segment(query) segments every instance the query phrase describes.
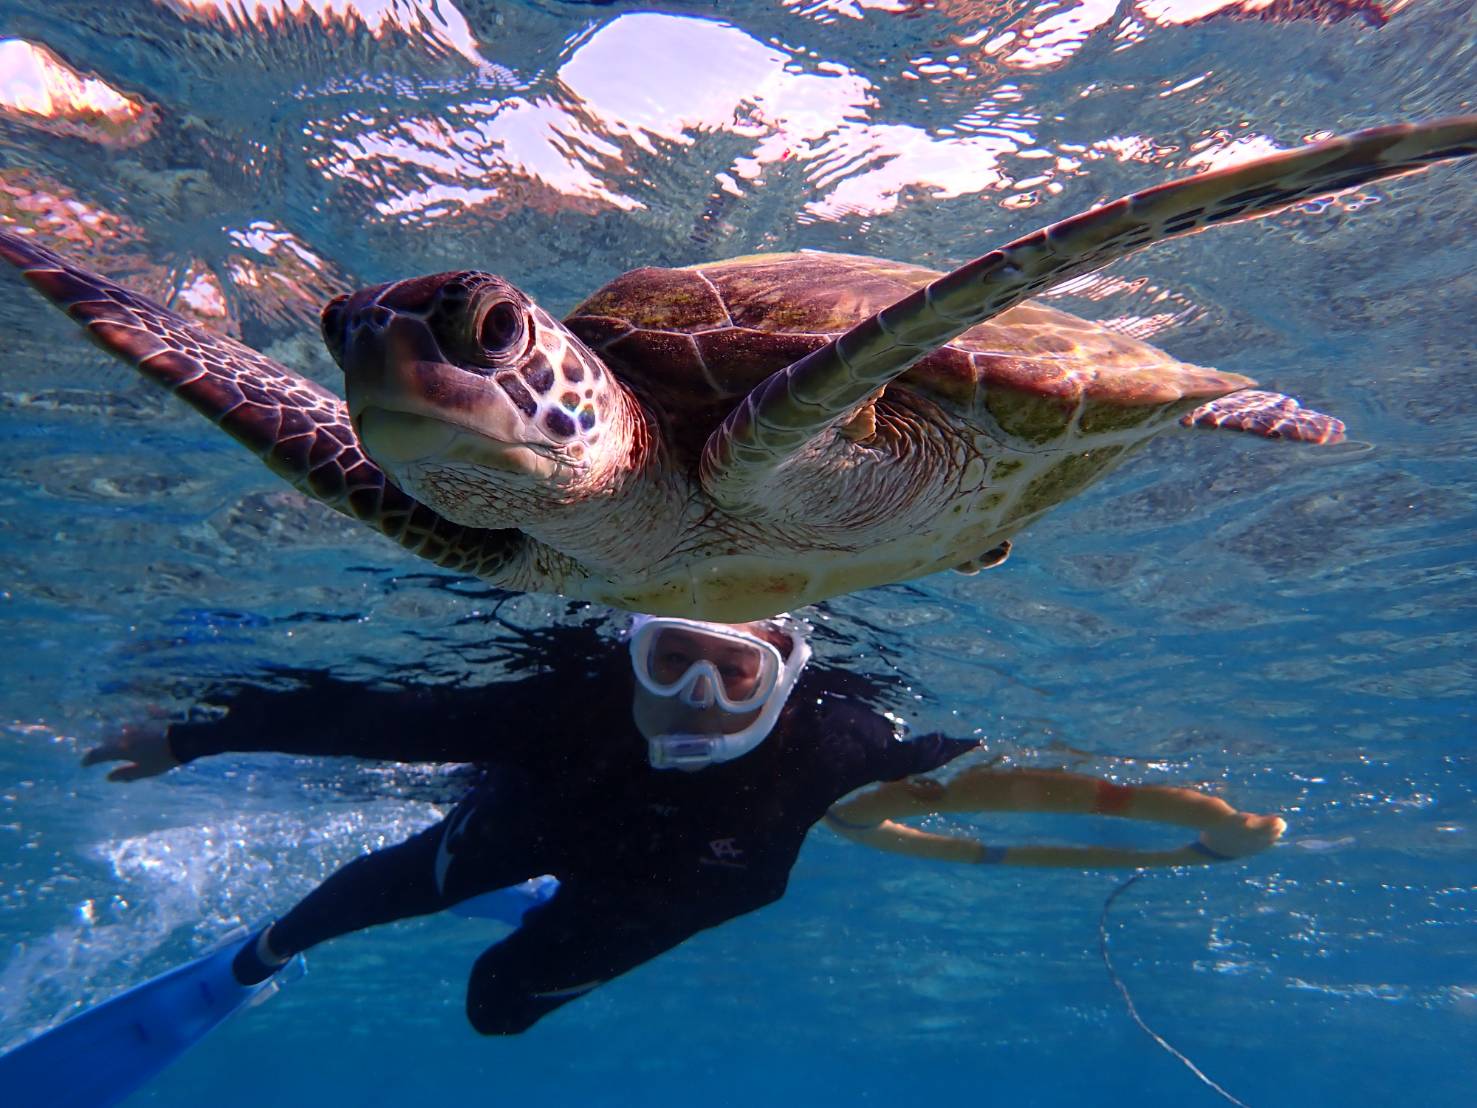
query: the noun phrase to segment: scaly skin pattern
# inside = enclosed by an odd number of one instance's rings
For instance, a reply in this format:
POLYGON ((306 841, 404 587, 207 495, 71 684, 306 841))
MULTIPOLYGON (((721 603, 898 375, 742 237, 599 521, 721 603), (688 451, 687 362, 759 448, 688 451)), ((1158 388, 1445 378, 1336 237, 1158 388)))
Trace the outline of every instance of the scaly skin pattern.
POLYGON ((534 549, 518 531, 471 529, 450 522, 388 482, 382 470, 368 459, 354 435, 343 400, 311 380, 230 339, 205 330, 153 302, 80 267, 10 231, 0 230, 0 256, 18 268, 34 287, 84 327, 89 338, 186 401, 257 455, 271 470, 308 495, 379 530, 413 552, 442 566, 527 592, 545 587, 547 579, 538 566, 540 560, 560 561, 534 549))
POLYGON ((1154 242, 1274 211, 1297 202, 1477 152, 1477 115, 1423 123, 1374 128, 1145 190, 1036 231, 961 267, 863 321, 754 389, 707 441, 701 467, 702 484, 715 503, 742 515, 762 515, 770 509, 776 473, 805 456, 815 438, 921 359, 975 326, 1058 284, 1137 251, 1154 242))
POLYGON ((409 279, 335 298, 323 311, 324 342, 345 373, 350 419, 360 441, 398 486, 455 522, 482 529, 518 528, 542 550, 580 550, 580 565, 565 565, 559 591, 580 595, 580 585, 599 590, 601 580, 618 580, 665 553, 682 514, 692 508, 692 482, 671 470, 668 450, 650 434, 651 421, 629 392, 583 344, 517 289, 494 275, 467 270, 409 279), (660 527, 622 527, 621 521, 660 522, 660 527))
POLYGON ((1475 151, 1477 117, 1369 131, 1147 190, 1034 233, 942 277, 895 263, 810 255, 739 259, 684 271, 639 270, 595 293, 563 327, 502 279, 474 271, 410 279, 335 299, 324 312, 324 339, 346 373, 349 405, 256 353, 213 335, 10 234, 0 250, 102 345, 182 395, 298 486, 442 563, 505 587, 562 593, 637 610, 742 621, 874 585, 1000 561, 1001 543, 1114 467, 1151 436, 1178 420, 1309 441, 1333 441, 1342 426, 1244 378, 1194 366, 1026 300, 1054 284, 1164 239, 1475 151))

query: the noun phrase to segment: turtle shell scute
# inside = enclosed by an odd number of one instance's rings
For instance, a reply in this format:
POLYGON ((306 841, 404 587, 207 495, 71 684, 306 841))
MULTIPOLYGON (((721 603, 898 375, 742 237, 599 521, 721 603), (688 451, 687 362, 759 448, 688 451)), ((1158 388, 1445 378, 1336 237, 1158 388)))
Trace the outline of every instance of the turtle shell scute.
MULTIPOLYGON (((746 256, 678 270, 643 268, 620 276, 593 294, 566 320, 572 331, 601 351, 622 380, 675 415, 707 415, 712 405, 733 400, 841 333, 924 287, 940 274, 919 266, 860 256, 808 252, 746 256)), ((1212 398, 1252 384, 1248 379, 1182 363, 1149 344, 1037 302, 1026 302, 970 329, 915 364, 891 386, 913 389, 957 411, 988 409, 998 423, 1032 441, 1045 442, 1080 421, 1079 428, 1106 431, 1152 419, 1164 406, 1212 398)))

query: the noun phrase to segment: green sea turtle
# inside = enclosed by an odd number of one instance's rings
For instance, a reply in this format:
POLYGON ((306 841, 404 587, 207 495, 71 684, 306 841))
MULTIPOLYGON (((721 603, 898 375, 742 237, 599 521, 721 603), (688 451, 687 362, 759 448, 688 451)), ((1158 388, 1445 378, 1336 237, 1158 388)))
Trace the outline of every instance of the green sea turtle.
POLYGON ((346 376, 348 402, 253 350, 211 333, 11 232, 0 232, 0 252, 101 344, 192 403, 294 485, 439 564, 513 590, 555 592, 641 611, 743 621, 868 586, 999 562, 1015 533, 1113 468, 1134 448, 1175 422, 1316 442, 1336 441, 1343 425, 1239 376, 1181 363, 1151 346, 1034 302, 1033 295, 1152 243, 1477 151, 1477 116, 1373 129, 1151 188, 1036 231, 947 274, 869 258, 820 254, 759 255, 674 270, 636 269, 600 288, 561 324, 503 279, 477 270, 412 278, 335 298, 322 312, 323 337, 346 376))

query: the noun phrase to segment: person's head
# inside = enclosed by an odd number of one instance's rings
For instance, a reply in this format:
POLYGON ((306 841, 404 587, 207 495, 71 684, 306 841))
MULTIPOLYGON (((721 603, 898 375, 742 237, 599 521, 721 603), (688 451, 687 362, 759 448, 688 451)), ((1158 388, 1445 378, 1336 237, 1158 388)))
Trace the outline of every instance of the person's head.
POLYGON ((636 616, 631 630, 630 649, 636 680, 632 715, 638 728, 648 740, 651 763, 658 768, 696 769, 747 754, 769 734, 811 651, 802 635, 771 620, 733 625, 664 617, 636 616))

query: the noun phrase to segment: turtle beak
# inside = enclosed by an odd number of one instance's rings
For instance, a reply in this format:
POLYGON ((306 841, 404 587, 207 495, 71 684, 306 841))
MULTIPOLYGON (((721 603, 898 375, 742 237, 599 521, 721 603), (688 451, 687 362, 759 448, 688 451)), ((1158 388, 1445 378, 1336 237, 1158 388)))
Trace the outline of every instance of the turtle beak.
POLYGON ((398 367, 418 364, 445 365, 446 358, 426 322, 419 317, 397 311, 393 304, 386 304, 381 295, 392 286, 380 285, 335 298, 324 308, 321 318, 321 328, 325 344, 344 374, 351 396, 396 388, 398 367))
MULTIPOLYGON (((337 364, 348 376, 371 367, 365 363, 382 359, 382 353, 389 345, 392 330, 396 330, 397 314, 393 309, 380 303, 380 296, 391 286, 383 284, 334 297, 324 308, 320 316, 320 331, 326 347, 337 364)), ((431 339, 432 359, 441 360, 440 350, 431 339)))

